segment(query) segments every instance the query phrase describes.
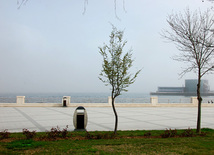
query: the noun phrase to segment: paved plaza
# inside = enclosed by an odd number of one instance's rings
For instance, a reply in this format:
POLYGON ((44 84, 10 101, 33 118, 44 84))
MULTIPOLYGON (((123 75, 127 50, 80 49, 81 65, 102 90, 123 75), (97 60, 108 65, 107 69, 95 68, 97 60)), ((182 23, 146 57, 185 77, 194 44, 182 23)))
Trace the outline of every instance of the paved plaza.
MULTIPOLYGON (((169 128, 183 129, 192 128, 196 128, 197 114, 197 107, 132 107, 116 107, 119 117, 118 130, 157 130, 169 128)), ((73 120, 73 115, 76 108, 72 107, 0 107, 0 132, 7 128, 9 132, 22 132, 22 128, 26 128, 30 130, 35 130, 38 132, 50 130, 53 127, 59 126, 61 130, 68 125, 68 131, 74 131, 73 120)), ((113 111, 111 107, 87 107, 88 120, 87 129, 89 131, 112 131, 114 127, 115 120, 113 111)), ((202 128, 210 128, 214 129, 214 107, 202 107, 202 122, 201 124, 202 128)))

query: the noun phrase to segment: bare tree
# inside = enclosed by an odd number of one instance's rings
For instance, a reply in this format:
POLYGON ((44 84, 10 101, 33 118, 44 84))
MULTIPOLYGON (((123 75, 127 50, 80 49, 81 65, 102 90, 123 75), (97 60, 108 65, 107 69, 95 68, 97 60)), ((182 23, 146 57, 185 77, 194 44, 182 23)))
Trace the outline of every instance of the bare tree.
MULTIPOLYGON (((17 9, 20 9, 24 4, 25 6, 28 1, 29 0, 17 0, 17 5, 18 5, 17 9)), ((117 14, 117 0, 114 0, 114 4, 115 16, 119 21, 120 19, 117 14)), ((82 15, 83 13, 83 16, 86 12, 88 3, 88 0, 84 0, 84 7, 82 15)), ((123 9, 125 13, 127 12, 125 8, 125 0, 123 0, 123 9)))
POLYGON ((17 5, 18 5, 17 9, 18 9, 22 8, 20 7, 24 5, 29 1, 27 0, 17 0, 17 5))
POLYGON ((114 102, 115 104, 115 98, 120 95, 121 95, 121 92, 126 91, 128 91, 127 88, 129 85, 134 83, 137 76, 140 72, 141 70, 137 71, 133 76, 129 72, 129 70, 132 66, 133 61, 132 59, 132 55, 131 51, 128 52, 123 55, 123 49, 127 42, 128 41, 123 41, 123 33, 125 32, 117 30, 113 25, 113 29, 111 33, 110 38, 109 45, 104 45, 103 47, 99 47, 99 52, 102 56, 103 58, 102 71, 101 71, 99 79, 107 85, 111 85, 111 91, 112 105, 113 111, 115 115, 115 125, 114 134, 118 133, 117 132, 118 120, 118 116, 115 107, 114 102))
MULTIPOLYGON (((214 2, 214 0, 207 0, 205 1, 214 2)), ((205 0, 202 0, 203 3, 205 0)))
POLYGON ((172 14, 168 16, 167 21, 170 27, 171 31, 166 30, 165 29, 161 35, 166 39, 175 43, 177 48, 182 52, 174 57, 174 61, 175 60, 183 62, 187 64, 187 66, 180 75, 182 76, 187 73, 193 71, 197 74, 198 83, 197 84, 197 93, 198 105, 197 128, 197 133, 201 133, 201 107, 202 99, 200 91, 201 83, 201 78, 206 74, 214 70, 214 60, 213 62, 214 54, 214 35, 213 33, 214 19, 209 10, 202 13, 199 9, 192 13, 188 8, 183 12, 185 13, 172 14))

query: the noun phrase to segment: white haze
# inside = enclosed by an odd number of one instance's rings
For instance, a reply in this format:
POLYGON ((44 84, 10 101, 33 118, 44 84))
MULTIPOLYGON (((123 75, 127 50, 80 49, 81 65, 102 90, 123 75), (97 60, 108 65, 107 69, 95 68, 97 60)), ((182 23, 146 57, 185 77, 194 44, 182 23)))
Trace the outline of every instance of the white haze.
MULTIPOLYGON (((177 62, 171 59, 172 56, 179 52, 173 43, 166 43, 160 35, 161 30, 168 28, 166 21, 167 15, 173 12, 183 11, 187 6, 192 10, 199 9, 204 10, 214 5, 213 3, 196 0, 155 0, 151 1, 147 0, 125 0, 125 10, 123 7, 123 0, 117 0, 117 8, 116 13, 114 8, 114 0, 88 0, 88 4, 84 15, 82 14, 84 9, 84 0, 48 0, 44 1, 40 0, 30 0, 18 10, 16 1, 0 0, 0 56, 0 93, 34 93, 93 92, 108 92, 110 88, 105 86, 98 78, 101 68, 102 62, 102 58, 99 53, 98 46, 102 46, 109 41, 109 35, 112 29, 110 22, 121 30, 125 30, 124 38, 128 41, 126 46, 126 50, 133 49, 134 65, 131 71, 134 72, 139 69, 143 68, 135 83, 129 87, 129 92, 147 93, 156 90, 158 86, 183 86, 185 79, 193 79, 197 77, 195 73, 189 73, 180 79, 179 74, 185 66, 185 64, 177 62), (121 19, 117 19, 115 13, 121 19)), ((213 73, 204 77, 209 80, 210 88, 214 89, 213 73)))

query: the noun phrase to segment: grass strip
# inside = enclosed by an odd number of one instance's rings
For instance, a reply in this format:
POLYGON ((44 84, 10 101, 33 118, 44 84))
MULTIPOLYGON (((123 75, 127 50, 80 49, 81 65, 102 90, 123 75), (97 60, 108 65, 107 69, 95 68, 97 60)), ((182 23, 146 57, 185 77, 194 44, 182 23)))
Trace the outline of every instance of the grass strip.
POLYGON ((195 134, 195 129, 193 130, 194 134, 192 137, 184 137, 180 136, 187 130, 176 130, 176 135, 172 136, 174 137, 162 138, 161 134, 168 133, 175 133, 168 130, 139 131, 118 131, 118 135, 116 137, 106 136, 112 134, 112 132, 84 132, 68 132, 66 138, 62 137, 58 137, 54 139, 47 138, 47 133, 37 133, 33 139, 28 139, 21 133, 11 133, 9 138, 1 139, 0 142, 0 154, 214 154, 214 129, 202 129, 203 134, 201 135, 195 134), (88 138, 87 134, 92 135, 88 138))

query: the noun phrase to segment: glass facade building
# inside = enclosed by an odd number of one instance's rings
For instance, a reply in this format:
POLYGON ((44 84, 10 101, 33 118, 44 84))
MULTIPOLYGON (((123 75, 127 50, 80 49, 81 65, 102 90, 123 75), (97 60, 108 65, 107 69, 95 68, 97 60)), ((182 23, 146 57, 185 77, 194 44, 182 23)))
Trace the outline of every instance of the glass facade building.
POLYGON ((158 92, 184 92, 184 87, 158 87, 158 92))
MULTIPOLYGON (((196 79, 186 79, 185 82, 185 87, 158 87, 158 90, 156 92, 152 92, 149 94, 154 95, 177 95, 192 96, 196 96, 197 94, 197 88, 198 80, 196 79)), ((209 80, 201 80, 201 85, 200 89, 201 95, 206 96, 214 96, 214 91, 210 91, 210 87, 208 81, 209 80)))
MULTIPOLYGON (((197 91, 197 83, 198 83, 197 79, 186 79, 185 82, 185 87, 158 87, 158 91, 156 92, 162 92, 177 93, 196 93, 197 91)), ((208 82, 208 80, 201 80, 201 93, 206 93, 210 92, 210 88, 208 82)))
MULTIPOLYGON (((197 86, 198 80, 196 79, 188 79, 186 80, 185 81, 185 92, 191 93, 193 92, 197 92, 197 86)), ((209 88, 208 80, 201 80, 201 88, 200 88, 202 93, 206 93, 210 91, 210 86, 209 88)))

